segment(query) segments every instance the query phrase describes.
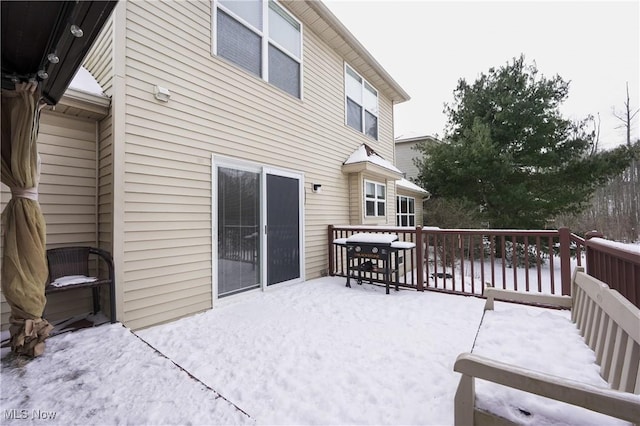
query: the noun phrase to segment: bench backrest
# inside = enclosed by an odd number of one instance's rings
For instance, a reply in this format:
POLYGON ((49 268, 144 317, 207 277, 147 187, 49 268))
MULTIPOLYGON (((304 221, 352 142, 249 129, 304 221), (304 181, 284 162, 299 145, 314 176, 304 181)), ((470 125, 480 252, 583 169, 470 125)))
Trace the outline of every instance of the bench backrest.
POLYGON ((586 274, 583 268, 579 267, 574 272, 572 282, 572 320, 577 326, 586 343, 596 353, 596 361, 601 367, 600 374, 610 385, 614 389, 631 393, 640 394, 640 310, 618 292, 597 279, 586 274))

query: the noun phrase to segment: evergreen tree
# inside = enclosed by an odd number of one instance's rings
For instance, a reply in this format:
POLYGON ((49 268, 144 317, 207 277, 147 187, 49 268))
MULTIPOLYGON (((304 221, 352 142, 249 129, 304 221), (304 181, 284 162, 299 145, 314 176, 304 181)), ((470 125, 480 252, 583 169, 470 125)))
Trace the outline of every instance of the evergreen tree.
POLYGON ((527 65, 523 55, 504 66, 484 73, 471 85, 461 78, 454 92, 454 104, 446 107, 448 122, 444 143, 418 147, 423 156, 415 162, 420 170, 418 181, 436 197, 465 200, 478 206, 491 227, 524 229, 541 228, 558 214, 581 208, 596 188, 624 170, 631 161, 632 149, 623 146, 612 151, 592 152, 595 134, 587 131, 587 120, 577 123, 564 119, 558 108, 568 96, 569 83, 558 76, 549 79, 539 74, 535 65, 527 65))

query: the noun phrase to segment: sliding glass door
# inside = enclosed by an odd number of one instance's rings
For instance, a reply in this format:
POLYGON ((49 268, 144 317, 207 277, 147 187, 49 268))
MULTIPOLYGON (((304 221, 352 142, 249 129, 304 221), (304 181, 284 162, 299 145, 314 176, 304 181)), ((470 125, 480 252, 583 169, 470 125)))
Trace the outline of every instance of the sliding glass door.
POLYGON ((216 217, 213 224, 215 243, 214 276, 217 281, 217 296, 222 297, 283 282, 302 280, 303 240, 302 205, 303 197, 303 174, 285 171, 229 159, 223 159, 216 163, 214 184, 216 217))

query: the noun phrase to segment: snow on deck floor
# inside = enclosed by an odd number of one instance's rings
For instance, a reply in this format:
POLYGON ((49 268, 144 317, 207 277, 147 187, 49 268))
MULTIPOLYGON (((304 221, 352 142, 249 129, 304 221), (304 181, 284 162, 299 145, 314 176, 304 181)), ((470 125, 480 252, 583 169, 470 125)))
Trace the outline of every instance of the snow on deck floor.
POLYGON ((324 278, 294 285, 270 288, 267 292, 251 292, 223 300, 211 311, 139 332, 140 336, 231 402, 226 402, 155 352, 121 325, 108 325, 50 338, 44 355, 24 365, 3 350, 0 409, 6 423, 43 423, 34 416, 35 410, 55 412, 57 417, 46 424, 134 424, 138 425, 193 424, 240 424, 252 421, 263 424, 453 424, 453 397, 458 379, 452 368, 458 353, 470 350, 482 313, 483 303, 480 299, 406 290, 386 295, 383 287, 365 285, 346 288, 344 278, 324 278), (7 411, 16 418, 26 413, 28 420, 7 420, 7 411), (248 413, 250 420, 235 409, 231 403, 248 413))
MULTIPOLYGON (((225 398, 216 398, 216 393, 190 377, 119 324, 108 325, 50 338, 44 356, 23 365, 10 355, 2 356, 0 409, 4 424, 43 423, 33 416, 39 410, 56 413, 56 418, 46 424, 125 424, 148 425, 188 424, 202 425, 255 423, 264 425, 279 424, 400 424, 442 425, 453 424, 453 399, 460 375, 452 371, 458 353, 470 351, 483 313, 483 299, 409 290, 385 294, 384 287, 352 284, 352 288, 345 288, 345 278, 323 278, 294 285, 274 287, 265 292, 251 292, 220 300, 211 311, 138 332, 139 336, 225 398), (25 412, 29 420, 8 420, 7 410, 17 418, 25 412), (252 418, 247 418, 233 404, 245 411, 252 418)), ((496 303, 496 312, 489 312, 483 327, 498 327, 503 340, 496 342, 494 332, 480 335, 475 349, 493 357, 538 369, 538 364, 556 365, 564 375, 570 366, 561 366, 567 349, 567 341, 554 342, 553 338, 566 339, 566 332, 548 333, 548 342, 558 354, 542 356, 527 337, 529 326, 557 328, 548 324, 561 319, 564 327, 575 327, 567 322, 568 313, 496 303)), ((481 401, 487 394, 478 401, 494 407, 513 399, 512 395, 481 401)), ((491 384, 477 383, 480 392, 491 384)), ((597 381, 596 365, 591 373, 597 381)), ((525 424, 532 418, 518 418, 525 424)), ((602 420, 593 417, 592 425, 602 420)), ((590 423, 583 417, 579 423, 590 423)))
POLYGON ((48 339, 44 355, 31 361, 16 357, 4 349, 2 359, 0 408, 1 424, 94 425, 132 424, 139 425, 192 424, 254 424, 253 420, 183 371, 144 343, 120 324, 109 324, 72 333, 62 334, 48 339))
POLYGON ((480 299, 406 290, 386 295, 384 288, 366 285, 345 288, 345 278, 323 278, 266 292, 241 295, 229 303, 202 314, 139 332, 141 337, 245 411, 260 424, 453 424, 453 398, 458 379, 452 368, 457 354, 470 350, 481 318, 483 303, 480 299))

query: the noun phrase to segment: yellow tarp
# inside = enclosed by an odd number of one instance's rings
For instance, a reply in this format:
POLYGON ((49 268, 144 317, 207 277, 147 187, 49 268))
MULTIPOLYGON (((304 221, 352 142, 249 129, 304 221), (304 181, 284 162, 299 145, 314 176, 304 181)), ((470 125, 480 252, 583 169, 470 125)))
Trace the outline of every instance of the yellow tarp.
POLYGON ((2 91, 2 158, 1 181, 11 188, 12 197, 2 213, 3 234, 2 293, 11 307, 10 327, 12 349, 15 353, 38 357, 44 350, 44 342, 52 327, 42 316, 46 302, 45 287, 48 271, 46 259, 46 226, 37 197, 37 187, 39 179, 39 164, 36 140, 38 135, 39 109, 39 94, 34 84, 22 84, 17 86, 15 91, 2 91))

